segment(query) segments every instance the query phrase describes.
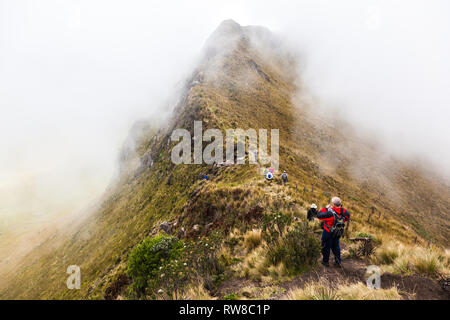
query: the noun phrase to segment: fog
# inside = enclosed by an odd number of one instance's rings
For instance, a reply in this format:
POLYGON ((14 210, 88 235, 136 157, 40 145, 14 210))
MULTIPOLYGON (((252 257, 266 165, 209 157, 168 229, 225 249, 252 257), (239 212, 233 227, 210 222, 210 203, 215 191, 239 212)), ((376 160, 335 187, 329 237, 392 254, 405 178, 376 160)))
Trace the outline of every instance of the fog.
MULTIPOLYGON (((301 74, 303 82, 325 110, 336 110, 354 125, 381 138, 390 150, 409 157, 423 156, 445 175, 450 176, 450 113, 449 109, 450 99, 450 4, 446 1, 319 1, 110 1, 104 0, 76 1, 26 1, 0 0, 0 219, 19 217, 58 215, 82 209, 102 194, 116 171, 119 150, 134 122, 143 118, 159 116, 170 109, 165 101, 171 97, 178 82, 182 81, 192 68, 206 39, 222 20, 231 18, 243 25, 264 25, 284 38, 301 54, 301 74)), ((330 122, 335 113, 330 111, 330 122)))

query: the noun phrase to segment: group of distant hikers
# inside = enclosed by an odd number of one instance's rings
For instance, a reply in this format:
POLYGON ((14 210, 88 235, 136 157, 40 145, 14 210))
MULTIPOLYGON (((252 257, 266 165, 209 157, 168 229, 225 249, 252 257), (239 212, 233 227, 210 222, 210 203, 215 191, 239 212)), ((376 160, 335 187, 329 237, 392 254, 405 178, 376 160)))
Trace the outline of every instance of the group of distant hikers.
MULTIPOLYGON (((334 256, 334 265, 340 267, 342 266, 340 243, 340 240, 349 224, 350 218, 350 213, 342 205, 340 197, 333 197, 330 204, 323 208, 317 211, 317 205, 313 203, 307 212, 307 220, 312 221, 316 218, 322 221, 322 235, 321 239, 322 251, 322 265, 329 267, 330 250, 334 256)), ((288 181, 288 176, 285 170, 281 177, 284 186, 288 181)))

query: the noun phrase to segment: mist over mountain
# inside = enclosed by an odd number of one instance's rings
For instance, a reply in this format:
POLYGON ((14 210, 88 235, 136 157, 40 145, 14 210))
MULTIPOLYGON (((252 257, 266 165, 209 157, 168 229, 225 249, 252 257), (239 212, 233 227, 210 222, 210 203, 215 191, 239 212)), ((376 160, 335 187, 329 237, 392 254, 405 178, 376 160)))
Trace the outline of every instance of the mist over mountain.
POLYGON ((448 3, 440 0, 431 4, 421 1, 393 4, 388 1, 345 1, 338 3, 331 1, 279 1, 276 6, 266 1, 229 1, 219 4, 208 1, 158 3, 137 1, 126 6, 119 1, 81 1, 68 3, 24 1, 20 2, 0 1, 0 106, 3 114, 0 120, 0 144, 3 151, 0 157, 1 216, 44 214, 57 215, 68 213, 67 207, 81 209, 100 196, 117 172, 117 158, 129 130, 138 119, 153 117, 174 105, 170 101, 178 81, 187 75, 199 59, 199 49, 219 22, 232 17, 241 23, 266 26, 289 43, 299 57, 300 76, 317 108, 322 108, 331 122, 333 117, 343 118, 366 136, 377 137, 378 143, 388 148, 386 153, 413 160, 422 158, 426 168, 448 177, 450 135, 448 131, 450 70, 448 41, 449 35, 448 3))
MULTIPOLYGON (((26 250, 12 263, 13 251, 2 250, 0 296, 5 298, 124 299, 153 299, 163 292, 167 297, 190 298, 200 294, 208 298, 225 298, 232 294, 253 298, 286 298, 286 289, 295 284, 296 278, 317 270, 317 260, 320 249, 318 237, 319 223, 306 223, 306 211, 313 202, 324 208, 332 195, 338 195, 352 213, 352 222, 345 245, 348 262, 355 276, 342 278, 343 286, 361 285, 369 258, 360 256, 349 238, 363 236, 377 241, 381 246, 373 258, 392 276, 389 286, 377 292, 399 299, 413 297, 416 286, 404 281, 411 273, 433 290, 432 298, 446 297, 433 273, 446 274, 448 270, 447 242, 449 235, 448 213, 450 190, 441 178, 408 160, 387 154, 383 148, 362 136, 348 118, 320 107, 301 72, 304 62, 288 40, 265 27, 241 25, 233 20, 224 20, 208 38, 195 63, 164 106, 165 114, 146 115, 134 124, 118 155, 120 170, 90 214, 80 217, 74 215, 56 227, 43 229, 39 237, 27 242, 26 250), (273 180, 264 179, 265 164, 249 164, 249 154, 245 155, 246 164, 175 164, 170 158, 177 143, 170 138, 177 127, 194 133, 194 121, 202 121, 204 129, 276 129, 280 130, 279 145, 280 170, 289 172, 289 183, 283 184, 277 171, 273 180), (67 288, 67 266, 80 267, 82 275, 79 291, 67 288), (167 257, 151 266, 142 263, 154 246, 168 253, 167 257), (268 234, 266 230, 280 230, 276 235, 268 234), (270 293, 263 292, 267 286, 273 289, 270 293), (143 277, 134 270, 145 270, 143 277), (279 216, 286 225, 280 228, 279 216), (399 292, 395 283, 403 283, 399 292)), ((417 292, 418 298, 430 298, 429 291, 417 292)), ((324 274, 322 281, 327 281, 329 274, 324 274)))

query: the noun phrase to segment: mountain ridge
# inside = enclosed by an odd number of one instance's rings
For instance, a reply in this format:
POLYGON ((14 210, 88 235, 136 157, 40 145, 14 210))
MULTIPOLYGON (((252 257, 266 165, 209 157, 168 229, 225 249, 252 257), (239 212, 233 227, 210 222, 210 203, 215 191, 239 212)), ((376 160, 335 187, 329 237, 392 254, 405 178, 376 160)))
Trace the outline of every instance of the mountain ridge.
POLYGON ((327 204, 331 195, 339 195, 352 213, 351 234, 363 232, 405 243, 417 242, 426 247, 428 240, 446 246, 449 233, 446 208, 450 207, 448 187, 430 181, 414 168, 394 160, 378 163, 377 151, 353 138, 347 129, 311 113, 311 106, 297 106, 292 98, 303 90, 296 74, 296 61, 265 28, 243 27, 230 19, 219 26, 206 43, 204 60, 193 71, 174 109, 172 118, 165 123, 144 125, 135 148, 123 153, 121 174, 96 213, 88 217, 79 229, 68 235, 61 235, 58 243, 47 240, 27 256, 19 267, 20 273, 11 273, 6 276, 10 282, 0 289, 0 296, 11 298, 79 298, 102 299, 121 274, 126 274, 129 253, 144 239, 158 234, 160 225, 166 222, 172 226, 171 234, 178 235, 180 239, 202 239, 216 232, 226 241, 236 228, 246 231, 261 226, 260 218, 263 212, 277 211, 303 219, 307 207, 313 202, 323 206, 327 204), (261 173, 264 167, 250 164, 228 166, 208 165, 174 165, 169 158, 174 145, 169 136, 175 128, 184 128, 193 135, 194 121, 203 121, 204 130, 215 127, 223 132, 229 128, 249 128, 280 129, 280 169, 289 172, 289 185, 283 186, 278 178, 271 182, 265 181, 261 173), (65 286, 67 275, 64 270, 71 264, 79 265, 82 271, 82 289, 69 291, 65 286), (211 177, 207 182, 201 178, 205 174, 211 177), (355 179, 354 174, 362 176, 361 182, 355 179), (355 162, 360 172, 353 172, 355 162))

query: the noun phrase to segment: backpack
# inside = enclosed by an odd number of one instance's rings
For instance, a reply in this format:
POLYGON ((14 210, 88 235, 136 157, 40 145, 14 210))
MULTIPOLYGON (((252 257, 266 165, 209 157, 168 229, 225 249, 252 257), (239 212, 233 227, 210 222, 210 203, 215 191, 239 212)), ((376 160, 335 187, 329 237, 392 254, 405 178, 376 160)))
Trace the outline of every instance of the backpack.
POLYGON ((331 207, 329 210, 334 216, 334 221, 333 225, 330 230, 331 233, 334 238, 339 238, 343 235, 345 228, 345 222, 344 211, 343 207, 341 210, 342 210, 340 217, 331 207))
POLYGON ((288 179, 288 177, 286 173, 283 173, 282 176, 283 181, 287 181, 288 179))

